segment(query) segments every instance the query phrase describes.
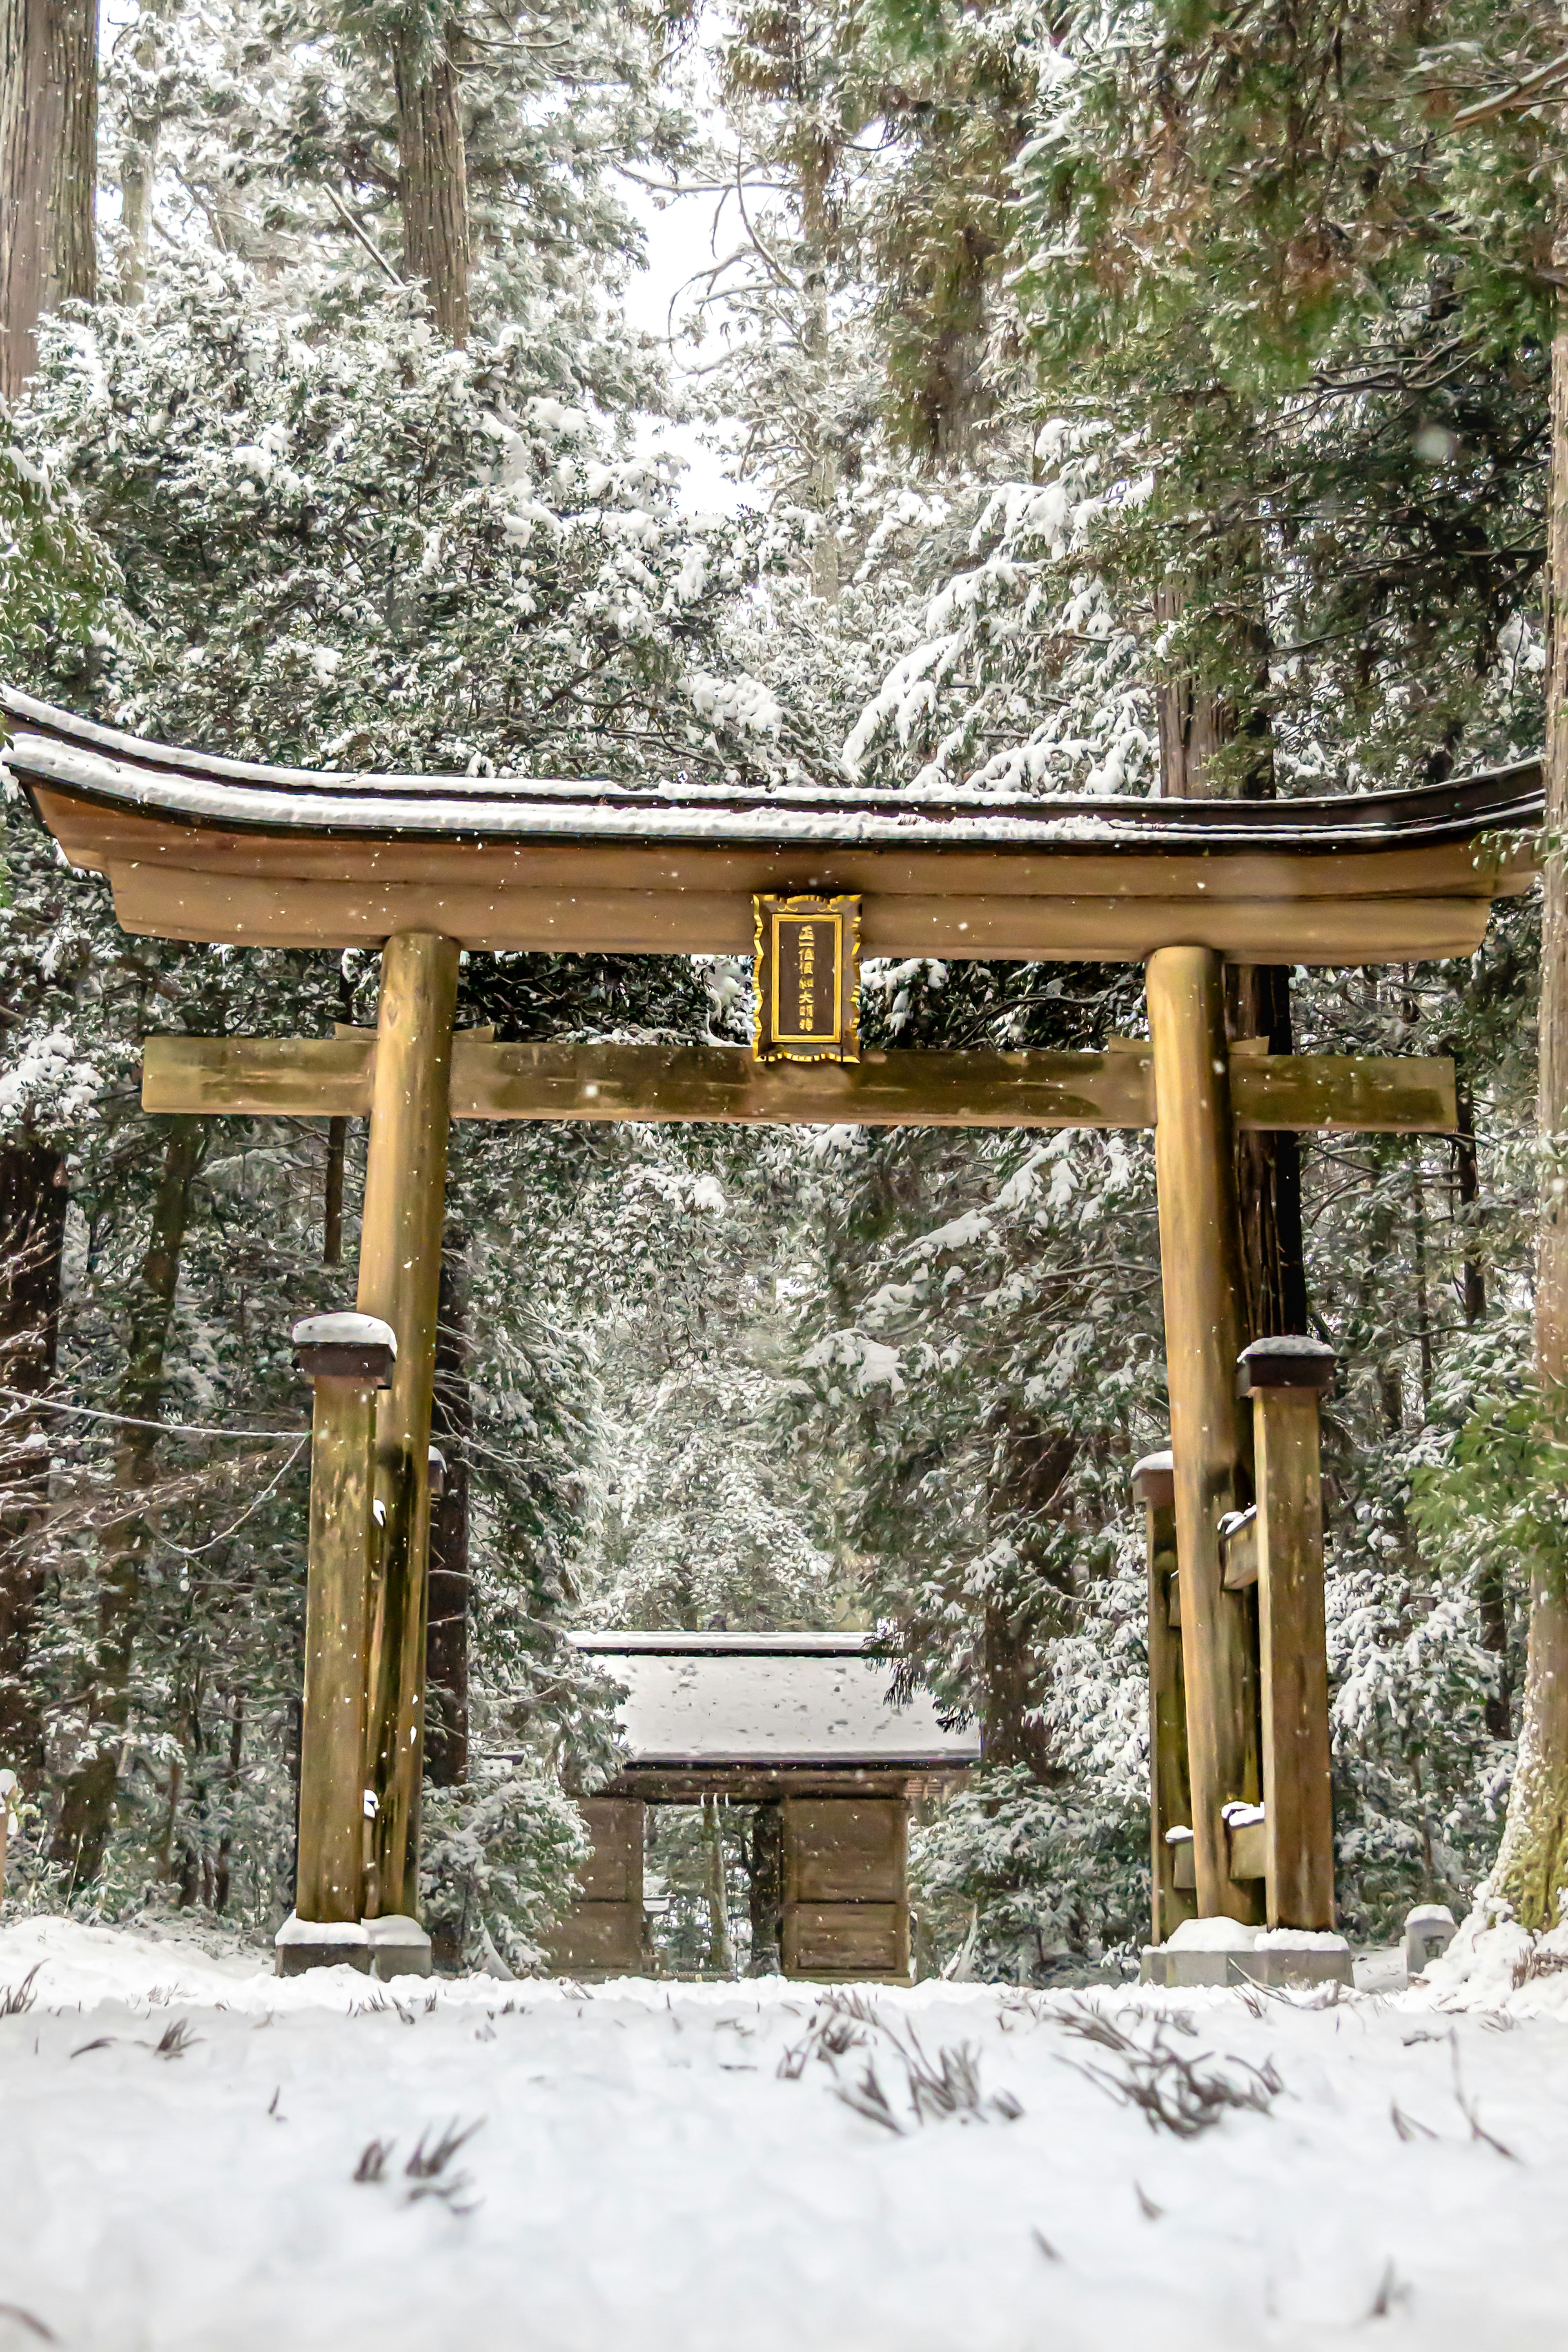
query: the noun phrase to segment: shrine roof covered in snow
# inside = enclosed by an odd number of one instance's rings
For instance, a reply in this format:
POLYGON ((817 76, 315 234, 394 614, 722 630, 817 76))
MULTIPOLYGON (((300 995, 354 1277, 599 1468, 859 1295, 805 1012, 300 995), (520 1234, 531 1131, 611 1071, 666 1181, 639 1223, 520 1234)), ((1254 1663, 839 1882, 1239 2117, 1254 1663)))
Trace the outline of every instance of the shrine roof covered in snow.
POLYGON ((978 1760, 979 1740, 974 1726, 946 1724, 932 1696, 920 1690, 904 1701, 893 1696, 894 1666, 874 1652, 870 1634, 637 1633, 575 1633, 569 1638, 627 1691, 616 1713, 626 1759, 617 1788, 631 1793, 685 1793, 685 1781, 709 1787, 716 1776, 737 1776, 746 1785, 775 1776, 793 1787, 848 1780, 862 1787, 962 1771, 978 1760))
POLYGON ((1542 787, 1537 761, 1409 790, 1271 802, 1086 799, 1007 793, 873 791, 837 780, 760 791, 678 776, 651 783, 495 776, 384 776, 267 766, 141 740, 5 689, 0 698, 14 732, 5 764, 74 865, 107 875, 127 930, 169 938, 307 947, 374 943, 398 929, 431 929, 472 948, 638 952, 748 952, 754 891, 802 890, 863 894, 862 941, 866 954, 1136 960, 1173 941, 1209 945, 1233 958, 1331 963, 1468 953, 1480 941, 1492 896, 1529 882, 1529 855, 1517 839, 1540 823, 1542 787))

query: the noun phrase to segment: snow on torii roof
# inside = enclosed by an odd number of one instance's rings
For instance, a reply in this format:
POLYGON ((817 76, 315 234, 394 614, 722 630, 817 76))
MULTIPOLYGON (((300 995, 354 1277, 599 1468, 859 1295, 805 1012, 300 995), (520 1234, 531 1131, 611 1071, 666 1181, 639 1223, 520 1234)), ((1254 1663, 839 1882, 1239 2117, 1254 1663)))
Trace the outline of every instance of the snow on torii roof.
POLYGON ((14 729, 5 763, 75 865, 108 875, 126 929, 171 938, 317 947, 380 941, 394 929, 437 929, 469 947, 637 952, 737 952, 751 947, 750 893, 803 889, 862 894, 866 953, 1136 959, 1176 940, 1243 958, 1343 963, 1469 951, 1483 932, 1491 896, 1528 881, 1519 864, 1473 847, 1479 836, 1533 828, 1542 807, 1537 761, 1414 790, 1270 802, 1086 799, 1005 792, 867 790, 836 780, 756 791, 678 776, 645 785, 589 779, 377 775, 274 767, 148 742, 0 688, 0 705, 14 729))
POLYGON ((978 1760, 979 1740, 974 1728, 944 1729, 930 1695, 918 1692, 906 1705, 896 1706, 888 1695, 893 1671, 886 1661, 868 1654, 874 1637, 858 1633, 578 1633, 567 1637, 628 1689, 617 1715, 630 1769, 737 1766, 884 1769, 962 1769, 978 1760))
POLYGON ((3 687, 0 700, 15 731, 5 761, 19 779, 110 804, 224 827, 294 834, 594 837, 607 840, 820 842, 954 841, 970 846, 1032 842, 1133 850, 1154 842, 1202 853, 1218 847, 1328 846, 1469 839, 1484 827, 1537 823, 1542 807, 1540 761, 1532 760, 1433 786, 1362 794, 1269 801, 1068 798, 1012 791, 914 793, 861 788, 844 781, 755 790, 680 777, 644 785, 589 779, 365 773, 268 766, 156 743, 99 725, 3 687))

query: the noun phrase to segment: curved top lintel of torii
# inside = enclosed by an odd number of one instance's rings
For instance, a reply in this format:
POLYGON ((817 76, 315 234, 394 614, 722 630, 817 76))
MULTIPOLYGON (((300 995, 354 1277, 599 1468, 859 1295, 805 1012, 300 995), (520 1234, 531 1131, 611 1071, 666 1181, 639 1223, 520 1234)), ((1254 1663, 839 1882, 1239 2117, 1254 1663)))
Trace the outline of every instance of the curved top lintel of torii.
POLYGON ((106 875, 126 930, 172 939, 304 947, 373 946, 395 930, 434 929, 469 948, 654 953, 750 952, 755 892, 850 893, 862 897, 862 949, 868 956, 1139 961, 1165 944, 1206 944, 1235 961, 1348 964, 1469 954, 1481 941, 1492 898, 1528 887, 1542 803, 1538 761, 1401 792, 1268 802, 1072 799, 1011 793, 902 793, 832 781, 766 792, 677 777, 655 783, 489 776, 388 776, 269 767, 143 741, 2 688, 0 702, 13 731, 5 764, 74 866, 106 875))

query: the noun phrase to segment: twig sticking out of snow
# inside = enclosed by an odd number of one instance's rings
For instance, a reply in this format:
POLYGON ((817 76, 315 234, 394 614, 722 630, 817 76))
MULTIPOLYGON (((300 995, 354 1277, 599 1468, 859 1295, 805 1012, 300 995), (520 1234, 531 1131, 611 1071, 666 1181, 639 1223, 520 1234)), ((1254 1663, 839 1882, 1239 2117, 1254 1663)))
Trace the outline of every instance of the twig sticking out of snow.
POLYGON ((868 2060, 863 2074, 858 2082, 833 2084, 833 2095, 854 2112, 887 2129, 895 2136, 903 2136, 906 2127, 895 2114, 877 2076, 873 2061, 868 2060))
MULTIPOLYGON (((454 2214, 472 2213, 479 2200, 468 2197, 474 2182, 469 2173, 447 2170, 456 2154, 483 2126, 484 2117, 462 2126, 455 2117, 433 2138, 434 2126, 423 2132, 403 2170, 411 2183, 406 2201, 411 2204, 431 2197, 442 2200, 454 2214)), ((372 2138, 362 2150, 351 2178, 359 2185, 384 2185, 388 2177, 388 2167, 396 2146, 395 2138, 372 2138)))
POLYGON ((407 2193, 410 2204, 432 2197, 444 2201, 451 2211, 457 2214, 471 2212, 479 2200, 467 2198, 473 2183, 470 2174, 456 2171, 446 2177, 446 2168, 460 2148, 483 2126, 484 2117, 461 2126, 455 2117, 429 2146, 423 2132, 404 2170, 414 2184, 407 2193))
POLYGON ((1507 2160, 1517 2162, 1521 2160, 1513 2150, 1502 2143, 1480 2124, 1476 2102, 1466 2095, 1463 2086, 1457 2035, 1452 2043, 1452 2060, 1454 2078, 1454 2094, 1462 2116, 1469 2126, 1472 2139, 1484 2143, 1507 2160))
POLYGON ((33 2008, 36 1999, 35 1981, 43 1963, 39 1962, 16 1985, 0 1988, 0 2017, 24 2013, 33 2008))
MULTIPOLYGON (((1012 2120, 1022 2115, 1021 2105, 1010 2093, 981 2095, 978 2055, 969 2043, 938 2050, 935 2062, 928 2058, 912 2027, 903 2037, 861 1993, 833 1991, 819 2003, 803 2040, 784 2053, 777 2071, 782 2079, 798 2080, 813 2056, 837 2073, 838 2061, 854 2048, 871 2050, 879 2037, 904 2067, 912 2120, 917 2126, 955 2117, 961 2121, 1012 2120)), ((833 2084, 833 2094, 858 2114, 899 2135, 908 2128, 892 2105, 876 2073, 875 2055, 868 2054, 863 2072, 856 2081, 833 2084)))
POLYGON ((387 2162, 395 2146, 394 2140, 373 2137, 361 2152, 351 2178, 357 2185, 380 2185, 385 2179, 387 2162))
POLYGON ((1260 2069, 1241 2059, 1228 2058, 1216 2064, 1206 2053, 1189 2059, 1169 2046, 1162 2022, 1147 2043, 1142 2042, 1101 2012, 1087 2010, 1062 2019, 1064 2030, 1111 2052, 1120 2063, 1120 2073, 1064 2060, 1123 2104, 1142 2109, 1152 2130, 1165 2128, 1179 2138, 1196 2138, 1232 2109, 1267 2115, 1284 2086, 1270 2060, 1260 2069))
POLYGON ((202 2038, 194 2033, 187 2020, 173 2020, 169 2022, 158 2042, 152 2046, 154 2055, 168 2060, 183 2057, 189 2048, 198 2043, 202 2038))
POLYGON ((54 2344, 60 2340, 53 2330, 35 2315, 22 2306, 10 2303, 0 2303, 0 2317, 16 2320, 41 2341, 54 2344))
POLYGON ((1366 2315, 1370 2318, 1390 2316, 1396 2308, 1408 2302, 1411 2291, 1407 2284, 1399 2279, 1393 2261, 1391 2258, 1386 2264, 1375 2295, 1366 2315))

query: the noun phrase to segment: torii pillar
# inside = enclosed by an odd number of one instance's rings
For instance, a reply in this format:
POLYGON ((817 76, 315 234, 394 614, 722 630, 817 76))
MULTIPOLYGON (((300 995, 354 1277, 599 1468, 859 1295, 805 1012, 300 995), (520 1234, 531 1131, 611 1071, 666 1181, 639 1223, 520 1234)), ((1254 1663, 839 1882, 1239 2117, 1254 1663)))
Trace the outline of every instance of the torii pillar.
POLYGON ((430 1500, 428 1464, 450 1111, 450 1075, 459 948, 452 939, 429 931, 393 932, 383 950, 369 1132, 357 1299, 358 1310, 391 1324, 398 1343, 392 1387, 379 1399, 375 1434, 375 1500, 380 1536, 371 1664, 367 1787, 377 1801, 364 1916, 417 1916, 419 1810, 423 1762, 425 1626, 430 1500))
POLYGON ((1244 1344, 1242 1262, 1221 955, 1203 946, 1171 946, 1147 959, 1146 992, 1155 1074, 1156 1178, 1181 1608, 1197 1913, 1253 1922, 1260 1916, 1254 1886, 1230 1879, 1223 1809, 1232 1800, 1256 1803, 1261 1795, 1255 1682, 1245 1596, 1225 1587, 1219 1544, 1219 1520, 1241 1502, 1244 1436, 1237 1389, 1237 1360, 1244 1344))

